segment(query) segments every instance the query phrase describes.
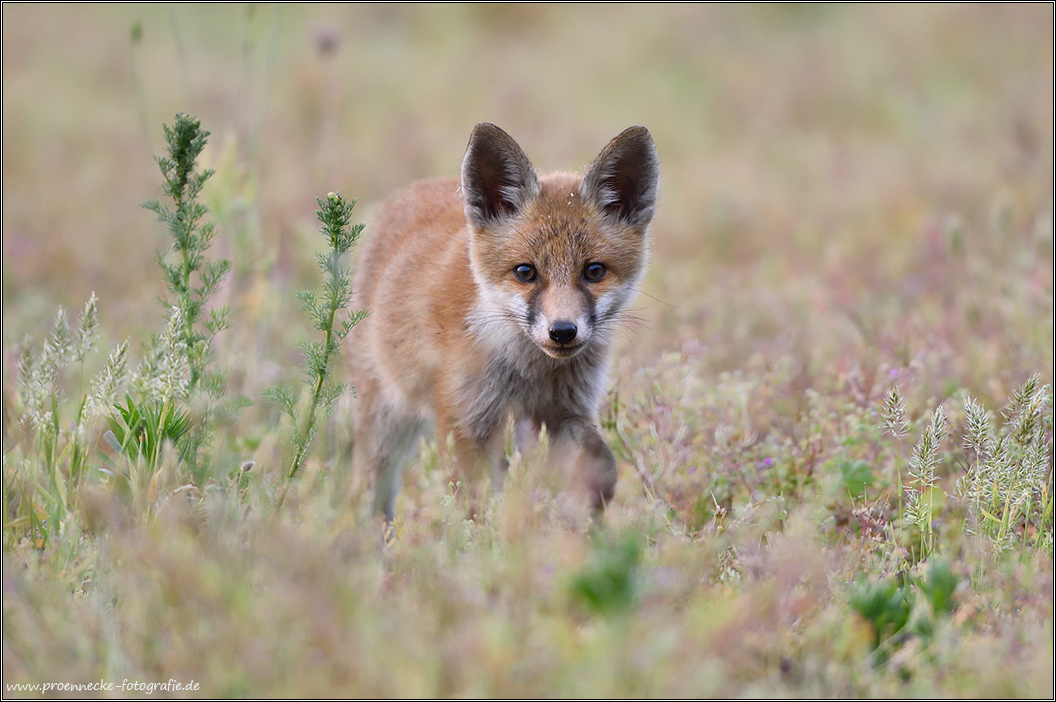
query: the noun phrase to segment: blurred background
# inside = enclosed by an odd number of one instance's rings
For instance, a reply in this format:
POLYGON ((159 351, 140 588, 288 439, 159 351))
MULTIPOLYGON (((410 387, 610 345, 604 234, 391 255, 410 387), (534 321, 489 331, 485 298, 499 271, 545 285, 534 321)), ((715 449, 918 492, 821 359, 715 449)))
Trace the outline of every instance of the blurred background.
POLYGON ((11 681, 193 680, 218 697, 451 697, 1052 698, 1051 385, 1053 381, 1053 4, 618 4, 2 4, 3 665, 11 681), (419 179, 456 176, 472 126, 493 121, 512 135, 539 169, 582 169, 626 126, 648 126, 658 146, 662 179, 651 266, 619 350, 601 423, 623 475, 598 538, 584 539, 553 466, 516 456, 504 496, 479 524, 470 521, 433 443, 423 443, 418 468, 405 471, 399 542, 382 555, 364 476, 349 475, 349 394, 342 396, 284 504, 288 424, 262 390, 302 375, 299 343, 314 336, 294 291, 319 287, 317 199, 334 190, 359 201, 352 218, 363 223, 393 191, 419 179), (157 256, 172 238, 140 203, 160 196, 164 130, 179 111, 195 115, 212 134, 201 164, 217 170, 202 193, 218 229, 210 254, 235 264, 215 302, 230 305, 230 327, 215 338, 216 365, 228 368, 228 395, 215 415, 187 401, 215 439, 197 462, 166 453, 160 468, 112 476, 98 418, 83 426, 78 401, 114 346, 129 338, 133 369, 166 319, 157 256), (61 305, 72 322, 95 291, 103 336, 92 358, 18 387, 20 354, 37 354, 61 305), (1033 375, 994 456, 964 447, 965 392, 993 418, 1033 375), (941 405, 952 431, 913 486, 906 483, 941 405), (899 386, 908 426, 881 434, 879 410, 899 386), (35 384, 42 412, 62 404, 37 430, 27 420, 35 384), (988 501, 964 496, 962 478, 988 501))
POLYGON ((850 364, 908 365, 919 348, 937 349, 946 375, 1000 402, 1026 375, 1052 372, 1053 8, 1050 4, 950 5, 263 5, 46 5, 3 4, 3 333, 5 350, 44 330, 58 304, 77 311, 94 289, 112 342, 158 324, 163 287, 154 260, 167 235, 140 203, 161 194, 155 156, 164 153, 163 127, 179 110, 197 116, 212 134, 204 161, 217 171, 205 194, 220 229, 212 252, 236 263, 222 296, 234 309, 228 343, 295 365, 302 328, 292 290, 317 285, 315 198, 333 190, 360 200, 354 218, 364 222, 388 193, 418 179, 455 176, 472 125, 491 120, 515 137, 539 169, 583 169, 611 137, 629 125, 645 124, 656 139, 661 161, 661 201, 654 225, 654 258, 624 356, 630 368, 661 351, 703 347, 714 370, 738 368, 754 355, 791 357, 805 368, 850 364))

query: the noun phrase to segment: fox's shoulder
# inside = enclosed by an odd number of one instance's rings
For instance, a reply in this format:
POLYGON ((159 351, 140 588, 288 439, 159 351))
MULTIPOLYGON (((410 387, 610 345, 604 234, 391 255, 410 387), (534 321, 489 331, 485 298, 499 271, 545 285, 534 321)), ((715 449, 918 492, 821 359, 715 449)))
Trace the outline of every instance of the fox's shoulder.
POLYGON ((467 227, 460 190, 460 182, 456 179, 440 179, 415 183, 396 193, 381 205, 374 216, 359 257, 357 269, 358 291, 361 299, 370 303, 376 284, 385 277, 380 273, 393 265, 412 263, 427 254, 434 260, 443 252, 464 247, 467 227))
POLYGON ((421 227, 423 223, 461 227, 465 225, 459 179, 438 179, 417 182, 400 191, 383 203, 375 218, 375 226, 379 229, 388 228, 421 227))

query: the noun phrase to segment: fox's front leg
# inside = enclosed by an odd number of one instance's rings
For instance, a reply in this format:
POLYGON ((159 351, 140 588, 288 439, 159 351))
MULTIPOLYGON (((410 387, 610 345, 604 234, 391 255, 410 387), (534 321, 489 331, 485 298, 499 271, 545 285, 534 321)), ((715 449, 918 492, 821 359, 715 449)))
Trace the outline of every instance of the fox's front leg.
POLYGON ((461 483, 460 492, 468 498, 471 519, 479 514, 486 498, 486 493, 482 488, 480 477, 487 475, 490 479, 492 491, 497 492, 501 489, 507 469, 505 454, 505 438, 503 428, 497 425, 488 427, 474 427, 478 431, 470 432, 457 425, 452 427, 445 417, 438 422, 438 440, 441 452, 441 459, 447 470, 450 480, 461 483), (453 450, 448 450, 447 441, 449 435, 453 440, 453 450))
POLYGON ((570 478, 585 494, 595 513, 601 512, 614 495, 617 478, 617 470, 615 458, 603 438, 596 422, 585 417, 574 417, 559 423, 554 430, 554 437, 551 441, 551 455, 566 467, 570 478))

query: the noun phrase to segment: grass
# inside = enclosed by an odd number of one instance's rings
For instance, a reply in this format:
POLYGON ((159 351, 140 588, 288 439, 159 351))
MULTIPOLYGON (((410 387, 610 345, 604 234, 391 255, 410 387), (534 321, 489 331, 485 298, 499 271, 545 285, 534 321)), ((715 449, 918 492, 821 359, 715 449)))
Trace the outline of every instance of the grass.
MULTIPOLYGON (((171 696, 838 697, 1051 697, 1053 693, 1053 42, 1051 6, 853 6, 447 7, 73 6, 58 14, 30 5, 3 5, 3 663, 5 683, 196 682, 200 689, 171 696), (430 441, 405 473, 396 545, 383 549, 364 476, 349 475, 351 396, 337 396, 304 452, 290 452, 282 411, 265 393, 301 375, 301 347, 321 332, 294 291, 320 287, 317 197, 335 191, 356 195, 361 222, 389 192, 419 178, 455 175, 471 125, 485 119, 508 129, 541 167, 581 167, 621 128, 641 122, 655 135, 663 172, 651 272, 616 363, 601 423, 621 468, 616 497, 596 531, 563 498, 563 480, 531 456, 513 456, 506 490, 468 523, 430 441), (231 260, 230 271, 199 302, 200 321, 227 306, 226 325, 190 336, 157 301, 167 289, 156 259, 172 239, 138 203, 167 196, 153 156, 165 152, 162 125, 184 110, 213 133, 197 157, 213 259, 231 260), (201 341, 199 379, 226 369, 225 392, 145 405, 128 382, 151 359, 201 341), (211 417, 192 458, 181 437, 211 417), (127 436, 150 436, 148 452, 128 452, 127 436)), ((42 696, 5 687, 4 696, 42 696)))

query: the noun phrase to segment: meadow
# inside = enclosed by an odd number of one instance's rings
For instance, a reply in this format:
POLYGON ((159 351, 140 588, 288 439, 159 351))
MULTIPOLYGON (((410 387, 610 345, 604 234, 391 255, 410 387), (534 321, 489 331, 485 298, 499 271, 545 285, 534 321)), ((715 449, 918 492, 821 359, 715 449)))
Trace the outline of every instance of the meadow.
POLYGON ((2 5, 3 696, 148 696, 147 684, 175 682, 150 697, 898 697, 1053 698, 1053 561, 1053 7, 1049 5, 40 5, 2 5), (350 474, 352 400, 343 359, 320 341, 357 310, 355 294, 329 327, 321 262, 340 237, 319 232, 364 223, 391 192, 419 179, 456 176, 471 127, 487 120, 510 132, 540 169, 581 169, 625 126, 647 125, 657 144, 662 174, 650 270, 622 336, 601 424, 621 470, 615 499, 594 525, 565 496, 562 478, 538 456, 511 452, 510 480, 476 520, 467 519, 463 483, 442 468, 434 438, 404 472, 397 541, 388 547, 370 510, 369 477, 350 474), (165 182, 166 133, 191 114, 210 135, 187 154, 202 181, 188 192, 165 182), (178 237, 160 217, 182 205, 197 223, 178 237))

